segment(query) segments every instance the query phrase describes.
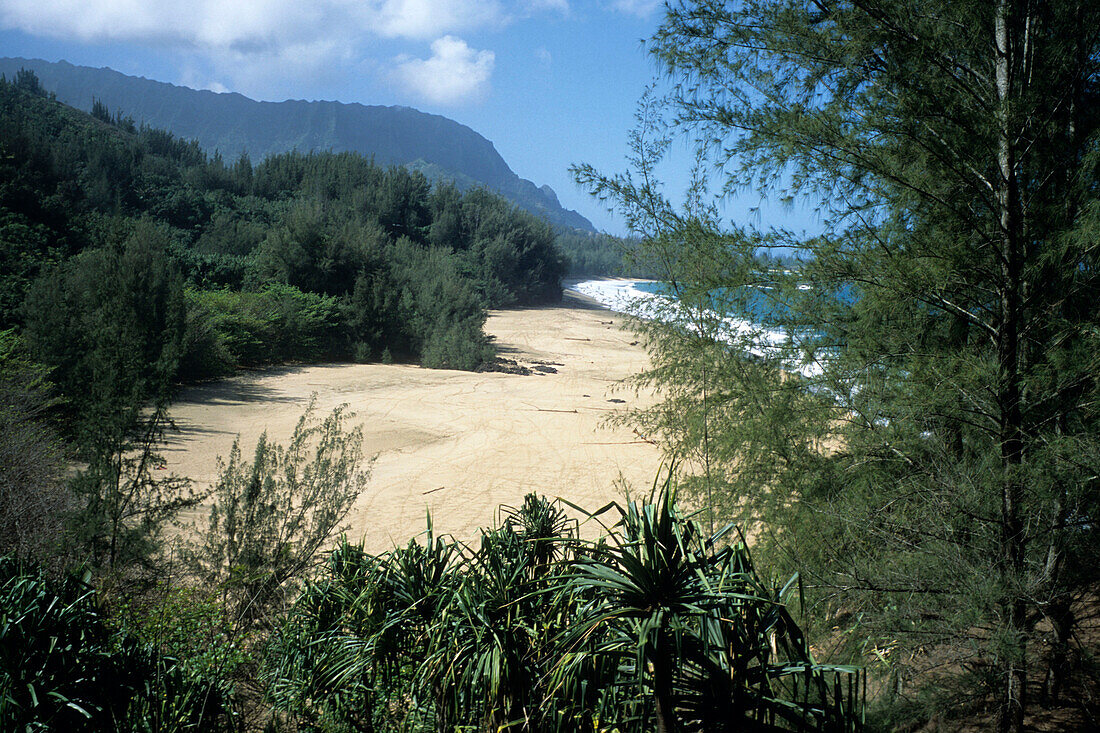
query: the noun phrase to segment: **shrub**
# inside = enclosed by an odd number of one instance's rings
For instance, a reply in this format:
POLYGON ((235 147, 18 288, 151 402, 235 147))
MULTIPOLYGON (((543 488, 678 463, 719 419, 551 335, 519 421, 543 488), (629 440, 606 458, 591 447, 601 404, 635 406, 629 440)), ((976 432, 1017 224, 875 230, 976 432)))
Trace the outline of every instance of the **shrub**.
POLYGON ((345 543, 333 551, 323 573, 305 589, 272 647, 270 692, 278 708, 321 731, 378 730, 652 731, 713 732, 733 730, 855 731, 860 724, 862 672, 854 668, 817 664, 785 601, 798 586, 794 579, 779 587, 759 577, 744 543, 724 540, 729 529, 712 534, 680 513, 667 489, 647 504, 609 505, 590 517, 618 509, 621 520, 596 542, 583 542, 560 504, 531 495, 470 547, 433 534, 430 521, 426 540, 376 557, 345 543))
POLYGON ((332 297, 303 292, 292 286, 273 284, 258 292, 237 292, 225 290, 187 290, 188 326, 185 338, 186 349, 181 370, 183 376, 193 379, 224 375, 241 366, 255 366, 291 360, 312 361, 340 355, 340 315, 337 300, 332 297))
POLYGON ((284 599, 313 565, 319 552, 340 530, 340 526, 370 476, 362 467, 362 428, 346 429, 348 414, 342 405, 321 421, 314 416, 315 403, 312 399, 285 448, 268 440, 266 433, 259 438, 251 462, 242 459, 239 443, 235 441, 227 462, 220 464, 220 476, 213 490, 213 503, 207 528, 189 553, 204 582, 220 589, 231 615, 244 622, 264 620, 269 612, 282 607, 284 599))
POLYGON ((60 538, 65 514, 73 508, 74 498, 64 480, 66 465, 65 445, 48 423, 48 414, 54 403, 43 367, 30 361, 23 352, 21 339, 11 330, 0 332, 0 553, 43 561, 60 553, 60 538))
POLYGON ((10 558, 0 557, 0 729, 21 731, 90 730, 218 731, 232 728, 227 696, 217 680, 197 673, 122 630, 112 629, 102 614, 96 592, 88 583, 89 576, 70 575, 58 582, 50 581, 39 568, 10 558))

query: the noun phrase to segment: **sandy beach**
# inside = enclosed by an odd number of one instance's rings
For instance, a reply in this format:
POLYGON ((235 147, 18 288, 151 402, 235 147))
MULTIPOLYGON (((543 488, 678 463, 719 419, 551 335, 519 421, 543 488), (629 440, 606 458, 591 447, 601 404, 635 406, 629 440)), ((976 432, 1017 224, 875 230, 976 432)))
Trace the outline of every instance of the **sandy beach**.
POLYGON ((237 434, 247 458, 262 431, 284 445, 313 393, 320 415, 345 402, 356 415, 352 423, 363 425, 365 455, 375 457, 371 481, 349 516, 349 538, 363 539, 369 551, 383 552, 425 530, 425 510, 431 510, 436 529, 466 540, 476 536, 477 528, 491 523, 500 504, 518 505, 525 493, 535 491, 594 509, 621 496, 620 481, 648 490, 660 466, 659 450, 627 429, 607 427, 604 418, 627 407, 648 404, 651 396, 616 387, 620 380, 641 370, 647 355, 630 332, 622 329, 623 317, 569 291, 561 306, 491 312, 486 328, 502 356, 525 366, 549 368, 529 375, 431 370, 408 365, 352 364, 279 367, 184 390, 170 412, 179 429, 164 451, 168 471, 193 478, 198 486, 209 485, 217 476, 217 457, 227 455, 237 434))

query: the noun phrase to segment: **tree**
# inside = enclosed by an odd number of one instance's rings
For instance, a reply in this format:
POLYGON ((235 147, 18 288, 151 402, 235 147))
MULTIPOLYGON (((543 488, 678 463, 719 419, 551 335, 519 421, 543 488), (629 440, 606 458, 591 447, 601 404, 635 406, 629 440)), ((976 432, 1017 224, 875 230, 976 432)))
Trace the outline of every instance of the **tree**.
POLYGON ((169 474, 161 475, 165 462, 159 452, 171 423, 164 405, 158 405, 130 425, 106 422, 103 437, 91 446, 87 465, 72 478, 70 484, 79 504, 68 517, 68 535, 85 554, 87 560, 94 568, 122 574, 156 569, 164 529, 182 510, 198 506, 206 497, 205 493, 194 489, 189 478, 169 474))
POLYGON ((252 463, 243 460, 236 440, 215 486, 208 528, 201 535, 201 540, 190 552, 202 579, 220 588, 234 616, 246 626, 267 619, 270 611, 279 608, 294 586, 313 565, 325 544, 331 541, 370 476, 362 467, 362 428, 345 429, 348 414, 342 405, 321 421, 313 416, 315 403, 311 400, 285 448, 268 440, 266 433, 258 439, 252 463))
POLYGON ((164 253, 168 242, 164 231, 149 222, 136 223, 117 220, 109 224, 108 244, 101 249, 87 250, 41 276, 32 287, 23 308, 26 321, 26 341, 31 355, 53 369, 51 376, 82 424, 76 429, 91 441, 103 429, 99 422, 125 412, 121 422, 127 428, 146 403, 166 400, 178 366, 185 319, 182 284, 164 253))
MULTIPOLYGON (((484 308, 558 298, 562 261, 547 225, 485 190, 462 194, 452 186, 435 193, 424 175, 399 168, 383 169, 357 153, 283 154, 253 166, 246 156, 229 165, 217 155, 208 159, 194 141, 180 141, 165 131, 142 127, 96 104, 97 118, 61 105, 18 82, 0 82, 0 328, 19 326, 26 317, 37 357, 53 369, 61 387, 83 401, 86 391, 77 384, 124 383, 125 379, 90 380, 82 354, 110 320, 127 332, 107 341, 129 356, 130 372, 146 357, 145 387, 161 354, 132 340, 142 324, 128 323, 132 306, 182 281, 203 291, 202 304, 269 306, 271 297, 228 297, 281 284, 327 298, 322 313, 307 314, 312 298, 285 297, 292 291, 279 288, 275 319, 256 312, 280 346, 263 352, 263 360, 334 358, 414 358, 429 364, 473 369, 485 359, 484 308), (108 277, 130 234, 157 249, 159 275, 108 277), (306 338, 294 314, 324 316, 325 339, 306 338), (327 319, 336 303, 347 322, 327 319), (422 272, 421 259, 440 263, 422 272)), ((183 353, 186 380, 209 375, 227 361, 216 347, 218 314, 190 312, 192 352, 183 353)), ((177 332, 152 299, 148 334, 162 334, 170 343, 177 332)))
POLYGON ((45 91, 42 87, 40 81, 37 76, 33 71, 22 68, 17 72, 13 82, 16 87, 38 96, 45 96, 45 91))
POLYGON ((27 343, 31 355, 52 368, 51 375, 73 417, 71 430, 78 460, 84 465, 71 482, 81 504, 70 522, 72 533, 95 567, 117 569, 152 558, 164 523, 179 511, 202 500, 186 479, 156 473, 164 463, 157 453, 169 424, 166 409, 177 368, 184 328, 184 301, 180 282, 165 259, 163 233, 145 222, 132 226, 120 225, 119 242, 103 249, 87 251, 41 277, 30 290, 25 306, 27 343))
POLYGON ((22 343, 12 330, 0 331, 0 554, 21 558, 32 558, 40 562, 62 555, 60 540, 65 516, 73 508, 73 496, 64 479, 66 453, 64 444, 48 422, 48 413, 55 405, 43 367, 30 361, 23 352, 22 343))
POLYGON ((626 209, 705 342, 681 328, 660 329, 652 379, 672 387, 664 412, 651 417, 679 448, 694 447, 706 458, 705 488, 737 488, 727 504, 770 527, 776 540, 814 571, 813 578, 879 645, 894 637, 952 652, 993 697, 998 730, 1021 730, 1028 703, 1029 672, 1036 664, 1037 623, 1047 619, 1061 638, 1045 666, 1058 679, 1074 600, 1091 581, 1085 568, 1097 558, 1097 485, 1097 321, 1096 182, 1100 7, 1082 2, 942 2, 754 0, 736 4, 705 0, 673 4, 652 42, 652 51, 673 82, 667 102, 679 127, 699 140, 701 156, 723 168, 726 191, 746 185, 819 199, 828 227, 823 236, 803 241, 786 232, 725 231, 697 189, 685 212, 674 212, 651 182, 652 163, 667 141, 661 122, 636 136, 638 180, 578 168, 578 179, 626 209), (764 314, 786 337, 761 328, 730 329, 727 315, 759 321, 764 314), (791 248, 785 263, 761 255, 777 244, 791 248))

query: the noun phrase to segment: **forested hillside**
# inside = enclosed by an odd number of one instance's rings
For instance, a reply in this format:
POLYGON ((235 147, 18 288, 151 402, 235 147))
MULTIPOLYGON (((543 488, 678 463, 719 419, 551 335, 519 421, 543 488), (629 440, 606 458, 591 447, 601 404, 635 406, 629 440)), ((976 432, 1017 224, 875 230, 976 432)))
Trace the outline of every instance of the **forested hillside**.
POLYGON ((223 374, 237 367, 291 359, 414 359, 431 366, 474 368, 486 357, 485 308, 556 300, 564 264, 547 223, 478 188, 463 193, 448 185, 433 187, 423 175, 399 167, 383 168, 354 153, 275 155, 254 166, 246 156, 228 162, 164 131, 141 127, 97 104, 91 116, 49 99, 32 73, 21 73, 16 80, 0 84, 0 197, 0 327, 21 327, 34 356, 52 367, 62 386, 76 391, 99 328, 123 332, 144 344, 141 352, 164 380, 193 379, 223 374))
POLYGON ((397 165, 420 171, 433 181, 452 182, 462 190, 483 186, 565 230, 595 231, 588 219, 561 206, 554 192, 547 186, 539 187, 515 174, 489 141, 473 130, 450 119, 405 107, 368 106, 328 101, 289 100, 281 102, 259 102, 237 94, 219 94, 125 75, 114 71, 32 59, 0 58, 0 72, 11 78, 22 67, 35 73, 47 91, 55 93, 60 101, 89 112, 96 100, 135 119, 137 123, 163 129, 188 140, 194 139, 205 152, 235 158, 246 151, 256 162, 282 153, 326 151, 359 153, 384 166, 397 165))

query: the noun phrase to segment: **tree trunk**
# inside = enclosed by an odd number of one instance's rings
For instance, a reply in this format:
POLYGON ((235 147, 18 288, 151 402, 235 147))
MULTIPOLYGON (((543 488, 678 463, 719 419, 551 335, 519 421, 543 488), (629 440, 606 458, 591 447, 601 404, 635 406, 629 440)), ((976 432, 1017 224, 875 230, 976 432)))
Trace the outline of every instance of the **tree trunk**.
POLYGON ((670 642, 662 633, 658 638, 654 662, 653 682, 656 707, 656 733, 678 733, 679 727, 675 712, 673 688, 673 676, 674 658, 669 647, 670 642))
POLYGON ((1069 664, 1070 641, 1076 621, 1069 599, 1060 599, 1051 605, 1048 617, 1052 624, 1053 639, 1043 692, 1044 701, 1049 704, 1057 704, 1068 674, 1069 664))
POLYGON ((1019 350, 1022 223, 1013 103, 1017 95, 1014 74, 1016 45, 1015 30, 1021 25, 1010 0, 998 0, 995 13, 996 85, 998 108, 997 152, 999 173, 997 195, 1001 243, 1001 321, 998 333, 998 376, 997 393, 1000 422, 1001 494, 1001 572, 1005 593, 1002 603, 1005 631, 1013 642, 1001 662, 1002 687, 998 696, 998 732, 1007 733, 1022 731, 1027 677, 1026 662, 1026 606, 1015 589, 1024 573, 1024 547, 1020 505, 1022 494, 1019 469, 1023 460, 1023 444, 1019 350))

